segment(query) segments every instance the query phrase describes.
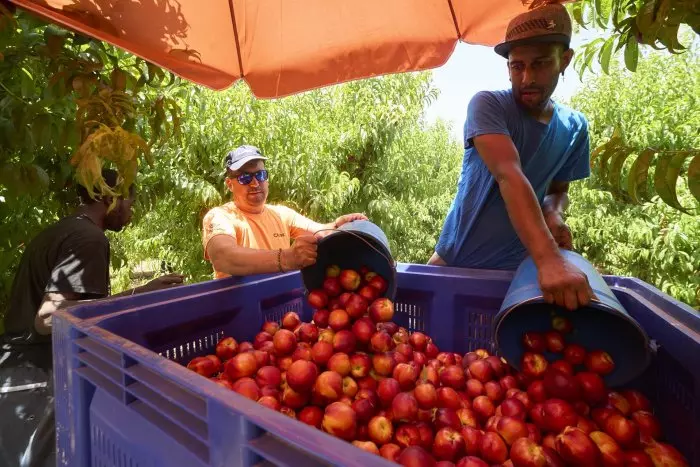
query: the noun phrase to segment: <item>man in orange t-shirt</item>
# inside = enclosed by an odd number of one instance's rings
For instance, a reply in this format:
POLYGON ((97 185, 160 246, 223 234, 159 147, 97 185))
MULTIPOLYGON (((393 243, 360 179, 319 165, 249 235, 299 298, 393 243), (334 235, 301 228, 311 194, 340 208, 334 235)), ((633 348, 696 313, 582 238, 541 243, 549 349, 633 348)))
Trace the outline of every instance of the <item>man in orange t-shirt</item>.
POLYGON ((350 214, 341 216, 333 223, 319 224, 284 206, 266 204, 268 193, 268 173, 264 165, 265 158, 256 147, 244 145, 230 152, 225 158, 226 176, 225 184, 232 194, 232 201, 210 210, 205 216, 203 222, 203 245, 205 258, 212 262, 216 278, 298 270, 315 263, 317 254, 316 233, 323 230, 337 228, 348 222, 368 219, 362 214, 350 214))

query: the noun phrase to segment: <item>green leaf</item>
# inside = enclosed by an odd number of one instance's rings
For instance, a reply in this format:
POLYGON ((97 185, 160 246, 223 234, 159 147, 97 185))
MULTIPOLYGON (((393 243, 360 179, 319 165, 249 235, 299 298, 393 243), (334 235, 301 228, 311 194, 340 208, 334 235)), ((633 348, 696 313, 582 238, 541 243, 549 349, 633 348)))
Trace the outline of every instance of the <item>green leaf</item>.
POLYGON ((700 203, 700 154, 697 154, 692 160, 688 169, 687 177, 688 179, 688 187, 690 192, 695 198, 700 203))
POLYGON ((598 163, 599 167, 598 173, 599 175, 601 184, 607 189, 612 188, 609 179, 610 172, 609 161, 620 152, 624 152, 625 148, 620 139, 613 137, 606 145, 606 149, 600 154, 598 163))
POLYGON ((610 12, 611 2, 607 0, 594 0, 595 10, 595 15, 596 21, 601 29, 606 29, 610 16, 610 12))
POLYGON ((610 61, 616 38, 614 36, 607 39, 600 52, 599 59, 602 68, 605 74, 609 74, 610 61))
POLYGON ((615 52, 617 52, 621 50, 626 44, 630 36, 629 31, 627 32, 619 35, 618 38, 617 46, 615 48, 615 52))
POLYGON ((637 39, 632 35, 630 35, 627 40, 627 44, 625 50, 625 63, 627 67, 630 71, 635 72, 637 68, 639 56, 639 52, 637 39))
POLYGON ((636 158, 631 168, 628 176, 627 191, 630 196, 632 202, 639 204, 643 201, 648 201, 649 197, 648 190, 648 172, 657 150, 647 148, 636 158))
POLYGON ((601 145, 599 146, 593 150, 590 156, 590 167, 592 168, 596 167, 596 161, 600 154, 606 150, 606 145, 601 145))
POLYGON ((609 178, 609 185, 614 196, 619 199, 625 198, 625 195, 621 188, 622 186, 621 182, 624 164, 631 154, 631 151, 626 147, 620 147, 613 155, 610 161, 608 170, 609 178))
POLYGON ((605 41, 603 38, 598 38, 588 44, 587 45, 584 54, 582 72, 586 69, 591 69, 591 63, 599 45, 605 41))
POLYGON ((619 30, 619 26, 620 22, 619 23, 620 10, 621 12, 623 6, 618 2, 615 2, 612 6, 612 22, 614 27, 619 30))
POLYGON ((583 11, 582 2, 576 2, 571 5, 571 13, 575 20, 579 25, 585 29, 587 29, 583 17, 583 11))
POLYGON ((26 68, 21 68, 21 96, 26 99, 34 97, 34 81, 32 76, 26 68))
POLYGON ((146 63, 147 68, 147 72, 148 78, 145 82, 150 85, 156 77, 157 73, 159 69, 158 67, 150 62, 146 63))
POLYGON ((654 177, 654 183, 656 192, 664 202, 678 210, 687 213, 689 211, 679 203, 677 196, 677 183, 684 161, 689 157, 697 153, 693 151, 670 151, 665 153, 661 153, 657 161, 654 177))
POLYGON ((601 28, 605 28, 605 24, 601 22, 602 18, 601 17, 602 4, 602 0, 594 0, 594 5, 595 17, 596 21, 601 28))

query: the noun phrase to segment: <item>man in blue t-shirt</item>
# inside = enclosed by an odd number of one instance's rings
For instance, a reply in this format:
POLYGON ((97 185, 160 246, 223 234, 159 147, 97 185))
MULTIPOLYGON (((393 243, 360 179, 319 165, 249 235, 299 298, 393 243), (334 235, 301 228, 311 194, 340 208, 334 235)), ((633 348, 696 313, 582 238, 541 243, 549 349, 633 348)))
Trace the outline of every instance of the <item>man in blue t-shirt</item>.
POLYGON ((573 56, 570 46, 571 20, 563 5, 553 4, 521 14, 510 22, 504 42, 495 47, 495 51, 507 59, 512 90, 477 93, 470 102, 464 127, 465 153, 456 197, 450 209, 430 264, 482 269, 515 270, 529 253, 538 268, 539 282, 546 300, 573 309, 588 304, 593 295, 585 274, 561 255, 559 248, 572 249, 571 234, 562 217, 568 201, 569 182, 590 176, 588 123, 582 114, 552 101, 551 96, 573 56))

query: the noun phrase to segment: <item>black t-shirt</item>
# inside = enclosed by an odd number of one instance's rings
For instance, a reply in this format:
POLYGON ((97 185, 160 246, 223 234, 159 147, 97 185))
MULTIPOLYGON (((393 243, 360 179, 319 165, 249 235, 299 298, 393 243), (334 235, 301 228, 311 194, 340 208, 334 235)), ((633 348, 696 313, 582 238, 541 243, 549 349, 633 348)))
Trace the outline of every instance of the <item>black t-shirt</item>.
POLYGON ((81 294, 82 298, 102 298, 109 295, 109 267, 110 253, 109 242, 103 231, 88 218, 82 215, 71 215, 61 220, 43 231, 30 242, 22 257, 18 271, 14 279, 9 305, 4 322, 6 336, 16 344, 50 342, 50 336, 44 336, 37 333, 34 328, 35 317, 43 300, 44 293, 53 292, 71 292, 81 294))

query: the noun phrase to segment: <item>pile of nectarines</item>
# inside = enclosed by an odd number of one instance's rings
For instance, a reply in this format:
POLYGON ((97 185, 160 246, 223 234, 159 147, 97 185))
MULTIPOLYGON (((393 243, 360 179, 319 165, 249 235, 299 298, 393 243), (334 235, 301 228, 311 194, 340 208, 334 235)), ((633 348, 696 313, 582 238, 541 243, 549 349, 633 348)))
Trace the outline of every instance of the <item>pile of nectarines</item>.
POLYGON ((216 345, 216 354, 193 359, 187 367, 266 407, 324 431, 363 449, 405 466, 475 467, 504 466, 688 466, 679 451, 663 441, 661 428, 648 399, 638 391, 612 391, 607 388, 602 377, 614 369, 614 361, 603 351, 587 351, 581 346, 566 343, 565 335, 572 330, 567 318, 556 317, 551 332, 527 332, 523 337, 523 356, 519 373, 502 359, 481 349, 462 355, 440 350, 427 334, 417 331, 411 332, 393 322, 394 308, 392 301, 382 297, 388 285, 385 279, 370 271, 341 270, 336 267, 328 267, 323 287, 309 292, 307 299, 314 310, 312 322, 303 323, 295 312, 288 312, 279 323, 267 321, 252 342, 239 342, 228 336, 216 345), (563 357, 550 363, 542 354, 547 351, 563 357))

